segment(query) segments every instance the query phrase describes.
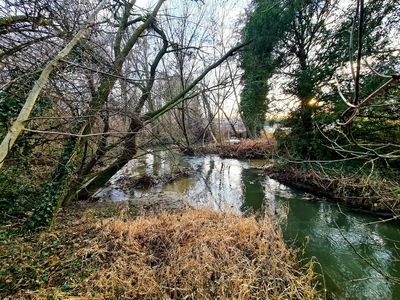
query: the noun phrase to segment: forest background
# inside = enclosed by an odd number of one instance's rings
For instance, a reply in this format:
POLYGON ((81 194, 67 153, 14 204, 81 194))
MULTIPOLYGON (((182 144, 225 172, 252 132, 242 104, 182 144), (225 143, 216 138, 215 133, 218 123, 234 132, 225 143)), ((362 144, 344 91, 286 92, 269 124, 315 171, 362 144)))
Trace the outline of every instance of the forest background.
POLYGON ((195 153, 196 145, 210 142, 224 145, 231 136, 256 139, 271 134, 266 131, 266 122, 280 124, 274 135, 277 147, 263 156, 275 158, 275 164, 287 180, 299 179, 351 200, 354 204, 398 213, 400 188, 399 179, 399 52, 399 2, 395 0, 345 1, 284 1, 256 0, 246 5, 239 1, 100 1, 2 1, 0 11, 0 59, 1 77, 0 94, 1 154, 0 203, 4 223, 23 217, 25 231, 46 227, 52 223, 60 207, 76 199, 87 199, 141 150, 160 144, 175 144, 187 154, 195 153))

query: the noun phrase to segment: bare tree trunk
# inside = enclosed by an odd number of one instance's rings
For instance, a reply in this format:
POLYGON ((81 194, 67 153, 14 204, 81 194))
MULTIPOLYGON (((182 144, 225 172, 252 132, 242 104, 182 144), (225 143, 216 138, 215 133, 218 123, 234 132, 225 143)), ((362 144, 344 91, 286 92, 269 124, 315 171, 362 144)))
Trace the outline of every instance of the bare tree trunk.
MULTIPOLYGON (((202 97, 205 110, 207 113, 207 119, 208 123, 207 127, 214 142, 215 143, 217 144, 218 142, 213 131, 213 125, 212 123, 214 119, 215 115, 212 113, 210 104, 204 91, 202 93, 202 97)), ((206 132, 204 132, 203 137, 205 133, 206 132)), ((203 141, 204 143, 204 138, 203 141)))
MULTIPOLYGON (((79 193, 79 196, 89 195, 93 193, 105 183, 132 158, 136 151, 136 137, 139 132, 144 126, 153 122, 166 113, 184 101, 193 97, 193 95, 185 96, 212 70, 221 64, 229 57, 233 55, 247 44, 242 44, 232 48, 218 60, 209 66, 191 83, 187 87, 158 110, 149 112, 141 116, 138 120, 132 119, 130 131, 133 132, 126 136, 123 153, 117 159, 116 163, 115 163, 98 174, 84 190, 79 193)), ((143 101, 139 101, 140 104, 143 101)))
POLYGON ((73 48, 85 33, 90 24, 98 13, 103 7, 108 0, 102 0, 85 23, 74 37, 46 66, 43 70, 39 78, 30 92, 23 107, 18 116, 0 145, 0 169, 1 169, 5 159, 18 137, 24 129, 24 124, 28 119, 38 97, 50 74, 58 64, 60 60, 64 58, 73 48))

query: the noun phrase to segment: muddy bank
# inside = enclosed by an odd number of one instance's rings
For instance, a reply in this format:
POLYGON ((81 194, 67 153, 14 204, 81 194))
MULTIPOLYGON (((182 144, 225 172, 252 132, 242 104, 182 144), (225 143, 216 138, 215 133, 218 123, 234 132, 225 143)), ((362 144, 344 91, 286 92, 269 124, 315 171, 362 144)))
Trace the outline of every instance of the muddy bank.
POLYGON ((320 172, 311 169, 305 170, 300 169, 292 165, 288 165, 284 167, 270 166, 264 169, 265 173, 271 178, 290 186, 306 191, 316 196, 310 196, 310 200, 326 200, 342 202, 358 208, 378 212, 385 212, 396 215, 400 214, 400 197, 392 191, 389 182, 384 180, 379 182, 371 180, 366 181, 364 178, 359 178, 352 176, 337 178, 330 177, 320 172))

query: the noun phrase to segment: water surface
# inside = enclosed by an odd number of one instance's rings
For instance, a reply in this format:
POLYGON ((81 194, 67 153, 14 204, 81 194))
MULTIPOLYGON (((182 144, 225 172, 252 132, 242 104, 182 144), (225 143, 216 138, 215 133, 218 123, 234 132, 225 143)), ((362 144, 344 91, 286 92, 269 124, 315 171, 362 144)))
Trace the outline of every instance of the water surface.
MULTIPOLYGON (((250 210, 257 211, 263 208, 268 213, 278 218, 288 211, 286 218, 282 225, 285 240, 290 245, 301 246, 307 244, 305 256, 309 259, 313 257, 317 262, 316 270, 324 275, 320 284, 325 286, 329 295, 337 299, 400 299, 400 285, 386 278, 400 278, 400 227, 398 222, 375 223, 381 221, 380 215, 354 210, 342 205, 325 201, 315 201, 315 197, 284 185, 266 176, 257 168, 268 162, 259 160, 249 161, 242 161, 234 159, 222 159, 216 156, 194 157, 182 157, 174 153, 160 154, 148 152, 143 160, 130 163, 125 173, 144 172, 148 175, 166 174, 178 166, 193 167, 195 171, 190 177, 181 178, 168 184, 156 186, 151 189, 133 192, 134 197, 162 191, 177 192, 186 195, 199 206, 210 206, 216 209, 232 209, 239 214, 250 210)), ((123 197, 132 197, 132 194, 123 194, 123 197)))

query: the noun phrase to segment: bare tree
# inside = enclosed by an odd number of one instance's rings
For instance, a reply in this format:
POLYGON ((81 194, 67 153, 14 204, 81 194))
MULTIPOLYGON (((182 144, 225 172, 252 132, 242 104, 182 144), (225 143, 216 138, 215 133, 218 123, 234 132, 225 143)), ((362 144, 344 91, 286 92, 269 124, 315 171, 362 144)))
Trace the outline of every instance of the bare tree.
POLYGON ((48 78, 50 74, 61 60, 68 54, 85 33, 90 24, 105 4, 107 0, 102 0, 86 22, 70 42, 49 62, 43 70, 39 78, 30 92, 27 99, 18 116, 0 145, 0 169, 2 166, 5 158, 16 140, 24 128, 24 124, 28 118, 35 104, 37 98, 48 78))
MULTIPOLYGON (((178 53, 191 50, 190 43, 177 48, 177 40, 168 29, 176 26, 167 27, 168 22, 181 22, 179 16, 170 16, 164 8, 165 0, 158 0, 148 8, 135 6, 136 1, 111 1, 107 8, 99 15, 98 22, 90 27, 83 39, 79 40, 67 56, 58 59, 60 62, 45 88, 46 94, 52 109, 41 115, 33 117, 24 122, 24 131, 41 136, 58 149, 59 157, 43 188, 42 200, 27 224, 27 228, 36 228, 51 223, 60 206, 68 204, 74 197, 88 197, 101 186, 124 165, 135 156, 137 149, 137 140, 142 130, 163 115, 185 102, 198 96, 200 91, 194 89, 208 74, 241 49, 242 45, 235 46, 205 66, 189 59, 181 73, 185 80, 169 95, 163 97, 158 94, 160 87, 166 84, 171 76, 171 72, 160 72, 162 64, 167 65, 180 59, 178 53)), ((65 28, 76 27, 74 17, 60 21, 65 28)), ((199 27, 191 27, 186 36, 192 35, 199 27)), ((190 55, 185 52, 185 59, 190 55)))

